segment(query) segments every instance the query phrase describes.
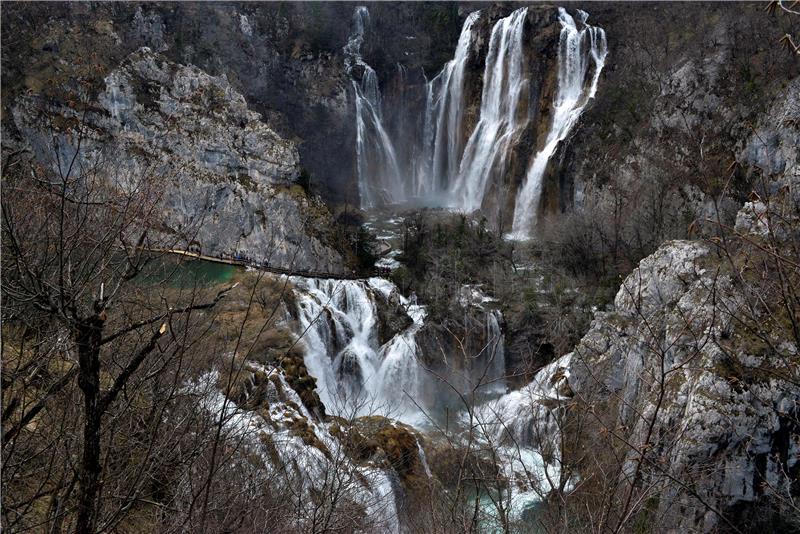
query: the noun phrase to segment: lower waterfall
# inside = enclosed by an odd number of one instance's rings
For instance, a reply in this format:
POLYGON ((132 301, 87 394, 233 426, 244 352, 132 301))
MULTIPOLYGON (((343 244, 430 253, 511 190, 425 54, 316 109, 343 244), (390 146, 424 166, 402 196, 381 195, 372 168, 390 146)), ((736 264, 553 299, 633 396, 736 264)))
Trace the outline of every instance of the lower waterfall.
POLYGON ((510 514, 516 521, 529 506, 543 500, 551 490, 562 488, 567 489, 574 482, 568 473, 563 473, 561 467, 561 431, 564 414, 563 403, 571 397, 569 382, 569 366, 572 355, 568 354, 539 370, 532 382, 525 387, 478 406, 472 416, 473 422, 477 427, 478 442, 496 451, 501 460, 503 474, 509 481, 504 498, 510 504, 510 514))
POLYGON ((423 372, 417 361, 417 347, 415 336, 425 317, 424 307, 411 303, 399 294, 393 284, 381 278, 372 278, 366 281, 338 280, 322 280, 298 278, 291 281, 297 286, 299 334, 307 349, 306 364, 310 374, 317 379, 317 390, 324 405, 330 413, 343 416, 382 415, 410 423, 420 423, 422 416, 415 402, 418 397, 423 372), (378 298, 387 299, 395 298, 413 321, 412 325, 381 346, 378 340, 378 298))
MULTIPOLYGON (((431 429, 430 415, 436 406, 426 404, 426 398, 437 398, 424 388, 436 387, 427 375, 428 371, 419 361, 422 355, 416 339, 426 320, 425 308, 401 296, 393 283, 381 278, 362 280, 326 280, 292 277, 297 304, 297 333, 306 349, 305 361, 308 371, 317 381, 317 391, 328 413, 346 418, 379 415, 399 420, 423 431, 431 429), (411 317, 411 324, 380 345, 379 338, 380 306, 397 305, 411 317)), ((485 311, 486 353, 493 355, 473 383, 488 384, 487 395, 468 411, 464 409, 460 418, 464 428, 474 430, 454 439, 472 439, 496 452, 501 460, 503 475, 511 482, 504 497, 513 506, 515 514, 543 499, 552 489, 568 485, 560 470, 560 403, 568 398, 569 355, 543 368, 531 383, 519 390, 507 393, 502 379, 505 375, 504 343, 498 311, 485 309, 483 305, 492 300, 475 287, 463 286, 461 304, 485 311)), ((428 472, 424 453, 420 448, 421 461, 428 472)))

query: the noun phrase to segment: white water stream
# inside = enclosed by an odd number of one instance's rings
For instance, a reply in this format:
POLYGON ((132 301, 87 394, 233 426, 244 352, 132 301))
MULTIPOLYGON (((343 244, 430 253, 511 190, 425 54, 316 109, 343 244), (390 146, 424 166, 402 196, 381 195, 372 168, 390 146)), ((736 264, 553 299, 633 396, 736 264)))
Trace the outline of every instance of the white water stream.
POLYGON ((382 415, 410 423, 420 424, 423 418, 415 402, 419 397, 422 371, 417 360, 418 349, 415 336, 424 321, 425 311, 423 307, 409 302, 399 294, 393 284, 381 278, 372 278, 367 281, 353 280, 322 280, 299 278, 292 280, 297 288, 300 333, 307 350, 305 361, 310 374, 317 379, 317 391, 328 412, 341 416, 382 415), (378 305, 378 299, 386 300, 395 297, 414 322, 411 326, 381 346, 378 340, 378 305))
POLYGON ((493 178, 503 175, 508 150, 515 135, 527 122, 526 114, 520 113, 520 105, 527 102, 529 80, 523 74, 523 63, 524 57, 522 44, 524 25, 528 10, 523 8, 496 22, 492 31, 486 60, 479 121, 470 137, 461 160, 458 176, 451 190, 451 206, 470 212, 480 208, 488 182, 493 178))
POLYGON ((558 68, 558 84, 553 109, 553 119, 543 148, 535 156, 516 199, 512 231, 512 237, 519 239, 529 237, 535 224, 544 174, 548 163, 560 142, 565 139, 575 125, 589 100, 593 98, 596 92, 600 73, 604 65, 607 49, 604 30, 585 24, 588 16, 585 12, 578 10, 579 29, 574 18, 567 13, 563 8, 559 8, 559 20, 562 26, 559 45, 558 68), (593 70, 587 86, 586 81, 591 66, 593 70))
POLYGON ((359 191, 362 207, 367 207, 398 202, 404 198, 405 194, 404 182, 393 143, 383 123, 382 112, 382 99, 376 72, 360 57, 366 29, 369 23, 369 14, 366 7, 361 6, 356 8, 353 19, 353 32, 344 48, 347 70, 353 75, 360 74, 360 82, 353 78, 356 110, 356 136, 357 168, 359 177, 359 191))
POLYGON ((463 116, 466 105, 464 100, 465 70, 473 38, 473 27, 480 13, 476 11, 470 14, 464 22, 453 59, 447 63, 440 73, 426 84, 426 102, 425 107, 422 146, 422 156, 419 162, 413 192, 418 198, 429 193, 441 197, 443 193, 448 191, 458 173, 464 146, 462 131, 463 116))

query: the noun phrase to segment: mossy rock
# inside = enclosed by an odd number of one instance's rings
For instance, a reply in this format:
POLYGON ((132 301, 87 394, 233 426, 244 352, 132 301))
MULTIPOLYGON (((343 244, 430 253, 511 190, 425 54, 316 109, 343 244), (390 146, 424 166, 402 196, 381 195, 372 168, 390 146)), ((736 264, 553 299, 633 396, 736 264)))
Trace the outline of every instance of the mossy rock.
POLYGON ((316 379, 309 375, 301 354, 295 353, 291 353, 285 355, 280 361, 280 366, 284 371, 284 375, 289 386, 296 392, 307 409, 321 419, 326 416, 325 408, 316 390, 316 379))
POLYGON ((392 466, 402 477, 406 477, 412 474, 419 466, 420 461, 418 444, 416 438, 409 429, 402 426, 386 426, 377 432, 376 439, 379 446, 386 454, 392 466))
POLYGON ((236 359, 233 363, 229 363, 219 374, 217 381, 217 387, 223 392, 227 391, 228 398, 241 408, 250 410, 263 409, 268 409, 269 405, 268 399, 269 393, 269 376, 261 370, 254 370, 236 359))
POLYGON ((305 444, 316 448, 322 452, 327 458, 331 458, 330 450, 327 447, 318 437, 313 428, 305 417, 293 418, 289 424, 289 431, 291 435, 301 438, 305 444))
POLYGON ((360 462, 373 461, 385 461, 400 477, 405 486, 427 478, 419 454, 419 438, 413 429, 405 425, 380 416, 367 416, 357 418, 351 422, 337 421, 335 424, 338 435, 344 444, 349 455, 355 460, 360 462))

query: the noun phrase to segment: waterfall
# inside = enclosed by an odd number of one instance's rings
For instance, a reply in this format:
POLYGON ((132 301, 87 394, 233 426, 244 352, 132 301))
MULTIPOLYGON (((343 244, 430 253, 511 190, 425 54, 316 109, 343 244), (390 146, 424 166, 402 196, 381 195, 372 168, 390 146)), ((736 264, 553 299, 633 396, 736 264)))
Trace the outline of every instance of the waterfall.
POLYGON ((561 24, 558 58, 558 84, 553 106, 553 119, 543 149, 537 153, 527 173, 522 187, 518 193, 515 206, 512 230, 512 237, 519 239, 528 238, 535 223, 537 210, 542 189, 542 183, 547 164, 558 145, 570 132, 588 102, 595 95, 600 74, 606 58, 607 48, 604 30, 586 24, 588 14, 578 9, 578 18, 581 25, 579 30, 574 19, 563 8, 559 8, 559 20, 561 24), (587 87, 586 80, 591 62, 595 68, 587 87))
MULTIPOLYGON (((397 142, 392 140, 382 116, 381 95, 376 74, 372 68, 363 61, 361 53, 365 30, 369 22, 367 7, 359 6, 354 13, 353 32, 344 48, 348 72, 353 76, 356 110, 356 148, 358 181, 362 207, 367 208, 383 204, 419 199, 436 204, 448 203, 448 191, 458 174, 464 145, 462 127, 464 108, 465 69, 473 39, 473 25, 478 20, 480 12, 471 13, 464 22, 454 56, 435 77, 425 84, 425 103, 419 135, 408 152, 411 161, 398 161, 397 142)), ((400 121, 406 125, 418 123, 406 118, 407 110, 400 110, 400 121)), ((408 135, 413 129, 397 127, 398 133, 408 135)), ((398 65, 401 74, 405 74, 404 66, 398 65)))
POLYGON ((573 396, 569 384, 571 354, 567 354, 541 369, 532 382, 523 388, 476 407, 474 418, 478 426, 477 439, 498 455, 503 474, 509 481, 505 497, 515 521, 531 505, 544 499, 549 492, 563 484, 568 488, 570 481, 562 480, 560 456, 562 438, 560 420, 564 413, 563 406, 573 396))
POLYGON ((487 319, 486 323, 488 344, 487 349, 491 359, 491 364, 487 370, 486 377, 490 382, 489 390, 496 391, 505 392, 506 386, 505 382, 506 370, 504 338, 499 320, 502 318, 501 312, 497 310, 490 310, 487 314, 487 319))
MULTIPOLYGON (((197 399, 198 412, 222 423, 223 439, 235 444, 243 458, 260 458, 260 463, 243 462, 241 468, 252 469, 247 476, 264 477, 264 469, 273 488, 288 487, 304 502, 309 502, 328 491, 328 477, 333 470, 343 480, 350 481, 337 487, 339 497, 363 507, 374 531, 397 533, 401 532, 397 506, 396 475, 382 467, 352 461, 339 437, 331 432, 329 425, 315 419, 305 406, 300 396, 286 380, 279 368, 265 366, 249 360, 240 371, 245 376, 255 372, 269 378, 257 386, 269 402, 259 401, 257 410, 246 407, 250 393, 238 404, 219 388, 220 374, 218 370, 213 370, 184 385, 183 389, 197 399), (319 445, 310 445, 305 437, 297 435, 295 423, 303 420, 305 433, 313 435, 319 445)), ((313 514, 297 513, 294 525, 296 531, 313 530, 313 514)))
POLYGON ((328 412, 341 416, 368 415, 385 415, 407 422, 416 422, 420 415, 412 400, 418 397, 422 371, 417 362, 417 347, 415 336, 425 317, 424 308, 410 303, 398 294, 392 283, 376 277, 367 281, 349 280, 325 280, 292 278, 297 289, 299 333, 306 348, 305 361, 309 374, 317 379, 317 391, 328 412), (378 341, 378 298, 387 300, 394 293, 413 321, 409 328, 399 333, 381 347, 378 341))
POLYGON ((344 49, 347 70, 354 78, 352 83, 355 95, 356 117, 356 151, 359 193, 362 207, 368 208, 381 204, 392 203, 402 200, 405 196, 403 177, 393 143, 383 123, 382 112, 382 100, 377 75, 369 65, 363 61, 361 54, 365 31, 369 23, 369 13, 366 7, 358 6, 354 14, 353 21, 353 30, 344 49), (360 75, 360 81, 354 79, 360 75))
POLYGON ((523 57, 522 40, 527 8, 521 8, 496 23, 492 29, 484 73, 484 79, 479 121, 468 141, 461 161, 457 179, 452 189, 452 200, 455 206, 467 211, 473 211, 480 208, 487 184, 492 176, 502 175, 506 153, 515 134, 526 124, 527 120, 519 110, 521 103, 527 103, 528 80, 523 74, 523 57))
POLYGON ((426 99, 423 142, 424 155, 422 159, 423 169, 413 192, 418 196, 431 193, 440 193, 446 191, 457 175, 463 150, 462 120, 465 106, 464 97, 465 70, 473 37, 473 27, 481 12, 477 11, 470 14, 464 22, 453 59, 446 64, 440 73, 426 84, 426 99))
MULTIPOLYGON (((405 136, 406 148, 398 159, 398 141, 387 131, 381 109, 381 95, 375 71, 362 60, 361 51, 369 15, 364 6, 356 8, 352 34, 345 48, 347 67, 352 76, 356 103, 358 181, 362 208, 413 200, 426 205, 445 206, 468 212, 480 209, 492 184, 497 185, 497 195, 503 195, 506 164, 524 131, 531 126, 528 110, 530 78, 526 51, 523 46, 527 8, 518 9, 493 25, 483 72, 483 82, 478 122, 467 137, 464 129, 467 71, 477 33, 475 26, 481 15, 479 11, 470 14, 464 22, 453 57, 424 87, 424 109, 421 116, 405 116, 416 112, 400 104, 393 134, 405 136)), ((547 164, 561 141, 569 135, 589 100, 594 97, 607 52, 605 33, 602 29, 586 24, 588 14, 578 9, 575 18, 559 7, 558 18, 560 25, 557 83, 549 127, 541 149, 532 158, 516 196, 511 237, 521 240, 529 237, 534 226, 547 164)))

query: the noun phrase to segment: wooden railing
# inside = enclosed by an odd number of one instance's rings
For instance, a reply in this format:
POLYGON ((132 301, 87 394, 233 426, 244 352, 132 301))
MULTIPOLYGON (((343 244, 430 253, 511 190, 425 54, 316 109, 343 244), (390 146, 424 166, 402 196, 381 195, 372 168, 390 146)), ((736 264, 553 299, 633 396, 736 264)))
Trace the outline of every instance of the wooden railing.
POLYGON ((344 273, 340 272, 336 273, 303 269, 290 269, 268 265, 266 262, 261 262, 244 257, 239 256, 231 257, 221 257, 207 256, 200 253, 185 250, 175 249, 150 249, 154 252, 158 252, 174 254, 189 257, 206 261, 248 267, 263 271, 281 275, 293 276, 322 279, 357 280, 361 280, 376 276, 386 276, 390 273, 389 269, 374 268, 369 274, 344 273))

